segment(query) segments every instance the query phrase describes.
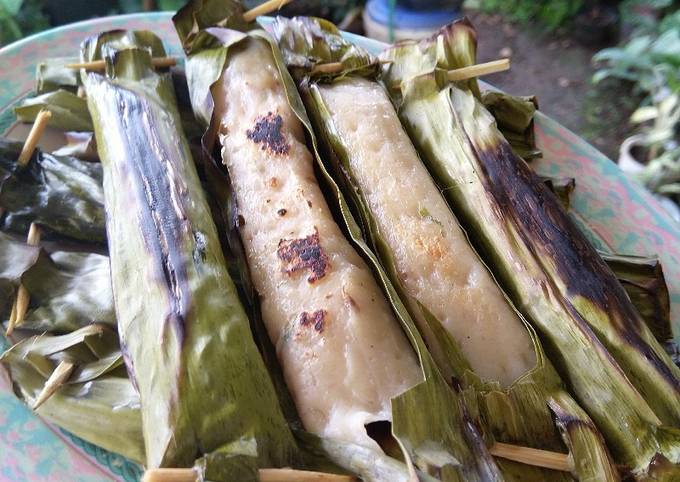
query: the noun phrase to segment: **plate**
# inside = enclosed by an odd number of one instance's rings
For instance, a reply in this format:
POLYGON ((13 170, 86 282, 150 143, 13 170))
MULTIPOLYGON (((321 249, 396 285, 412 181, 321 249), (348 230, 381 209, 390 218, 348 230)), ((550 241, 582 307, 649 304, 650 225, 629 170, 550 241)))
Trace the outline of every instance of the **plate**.
MULTIPOLYGON (((649 192, 626 177, 615 164, 586 142, 553 120, 540 113, 536 117, 536 138, 544 157, 533 164, 539 174, 557 177, 573 177, 577 180, 571 211, 572 216, 598 249, 625 254, 658 255, 661 259, 671 297, 671 310, 675 340, 680 343, 680 225, 671 218, 649 192)), ((34 480, 109 481, 138 481, 142 472, 141 467, 121 457, 98 448, 42 420, 13 395, 6 372, 0 368, 0 481, 34 480)), ((51 57, 73 56, 84 38, 102 31, 117 28, 152 30, 163 39, 171 56, 182 54, 168 11, 108 17, 76 23, 42 32, 0 49, 0 130, 19 139, 25 135, 25 127, 17 126, 10 107, 33 91, 36 65, 40 60, 51 57)), ((348 39, 378 54, 385 46, 381 42, 346 33, 348 39)), ((0 345, 5 341, 0 336, 0 345)))

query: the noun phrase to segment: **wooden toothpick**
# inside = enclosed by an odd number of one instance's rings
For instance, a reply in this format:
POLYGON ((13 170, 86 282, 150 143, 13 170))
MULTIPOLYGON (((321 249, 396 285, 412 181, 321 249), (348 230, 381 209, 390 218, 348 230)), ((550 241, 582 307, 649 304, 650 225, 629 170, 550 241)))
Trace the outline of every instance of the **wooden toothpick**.
MULTIPOLYGON (((66 67, 72 69, 84 69, 88 71, 104 71, 106 67, 106 63, 105 60, 95 60, 97 61, 86 62, 67 64, 66 67)), ((176 57, 156 57, 152 59, 152 65, 156 68, 166 68, 174 66, 178 63, 176 57)))
POLYGON ((474 65, 448 71, 447 76, 448 80, 453 81, 460 81, 493 73, 509 70, 510 66, 510 59, 500 59, 493 61, 474 65))
POLYGON ((246 22, 250 22, 256 19, 258 16, 265 15, 281 8, 285 5, 291 2, 293 0, 269 0, 243 13, 243 18, 246 22))
POLYGON ((530 465, 566 472, 570 472, 574 469, 570 459, 569 454, 560 453, 496 442, 488 451, 494 456, 530 465))
POLYGON ((26 139, 16 163, 21 167, 24 167, 28 164, 35 149, 52 115, 49 110, 41 110, 37 115, 32 127, 26 139))
MULTIPOLYGON (((284 468, 280 469, 259 469, 259 478, 260 482, 357 482, 356 478, 352 476, 290 469, 284 468)), ((162 468, 160 469, 150 469, 145 472, 142 482, 197 482, 198 478, 197 474, 193 468, 162 468)))
MULTIPOLYGON (((30 293, 21 283, 18 288, 16 297, 10 315, 6 332, 6 336, 10 336, 16 327, 22 323, 25 317, 30 301, 30 293)), ((35 223, 31 223, 27 239, 27 244, 31 246, 39 246, 41 235, 38 227, 35 223)))
POLYGON ((40 393, 34 402, 32 408, 35 410, 48 400, 56 391, 60 387, 68 380, 75 366, 72 362, 62 361, 59 364, 49 377, 40 393))

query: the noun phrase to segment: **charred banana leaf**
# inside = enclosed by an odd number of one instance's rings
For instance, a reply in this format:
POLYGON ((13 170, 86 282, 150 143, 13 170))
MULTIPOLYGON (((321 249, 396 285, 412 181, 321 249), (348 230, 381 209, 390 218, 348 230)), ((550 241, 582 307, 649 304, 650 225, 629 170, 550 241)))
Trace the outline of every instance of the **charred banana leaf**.
POLYGON ((2 220, 2 229, 12 231, 24 236, 28 231, 30 224, 34 222, 45 228, 48 234, 88 243, 104 244, 106 238, 101 164, 82 161, 74 157, 50 155, 37 149, 26 167, 19 167, 16 162, 22 147, 21 143, 0 139, 0 205, 6 212, 2 220))
MULTIPOLYGON (((385 92, 376 80, 378 62, 364 52, 357 52, 351 71, 338 71, 335 78, 327 74, 317 75, 319 65, 346 61, 351 44, 343 39, 333 25, 319 19, 298 17, 294 19, 277 18, 272 27, 288 65, 296 74, 300 91, 315 128, 327 165, 354 205, 354 210, 363 224, 365 238, 379 256, 386 271, 419 328, 445 377, 469 389, 471 406, 477 406, 496 440, 558 451, 566 450, 547 404, 559 397, 561 410, 587 429, 571 440, 569 431, 563 432, 570 448, 584 458, 576 468, 580 479, 617 480, 617 475, 601 436, 585 413, 575 405, 561 388, 561 381, 543 353, 538 338, 505 297, 473 250, 409 141, 385 92), (391 170, 391 180, 385 180, 379 166, 391 170), (365 122, 367 127, 357 129, 357 122, 365 122), (499 331, 506 330, 501 342, 499 331), (494 319, 503 325, 494 327, 494 319), (484 300, 474 300, 483 293, 484 300), (426 285, 427 294, 419 289, 426 285)), ((501 462, 505 477, 527 480, 571 479, 570 475, 526 466, 507 467, 513 463, 501 462)))
POLYGON ((468 35, 470 25, 454 23, 443 30, 431 43, 404 50, 397 47, 386 54, 393 62, 387 70, 385 78, 400 106, 400 116, 419 152, 447 198, 452 209, 515 303, 541 334, 547 352, 579 401, 603 433, 617 461, 628 466, 636 476, 643 476, 655 459, 667 459, 676 465, 680 460, 680 433, 677 428, 680 422, 680 373, 634 308, 613 274, 573 223, 549 190, 513 152, 496 127, 495 120, 471 92, 446 82, 440 72, 470 64, 470 52, 462 56, 456 37, 468 35), (403 77, 398 73, 408 69, 413 74, 414 53, 436 49, 442 61, 432 70, 403 77))
MULTIPOLYGON (((476 427, 466 415, 462 398, 447 385, 431 359, 423 341, 377 261, 361 238, 361 232, 351 215, 341 193, 317 158, 317 164, 332 193, 332 200, 336 205, 356 245, 377 272, 382 285, 419 357, 426 380, 392 400, 392 433, 399 442, 407 459, 407 465, 412 472, 415 464, 441 480, 501 480, 502 476, 486 449, 476 427)), ((285 87, 288 104, 308 135, 313 139, 313 132, 294 84, 274 43, 262 32, 243 33, 247 28, 240 18, 241 6, 235 2, 195 1, 175 16, 176 27, 188 54, 187 75, 196 116, 208 128, 203 141, 209 152, 214 144, 218 126, 212 123, 214 102, 210 89, 221 77, 232 56, 246 48, 247 42, 263 42, 272 53, 274 61, 272 65, 285 87), (228 26, 231 30, 213 28, 202 30, 213 25, 228 26)), ((346 464, 352 460, 352 450, 329 457, 348 470, 357 470, 346 464)), ((359 472, 368 480, 401 480, 397 478, 384 478, 378 470, 359 472)), ((356 452, 357 459, 370 456, 356 452)), ((404 477, 409 477, 409 472, 400 471, 404 477)), ((275 136, 267 142, 277 143, 275 136)))
POLYGON ((542 156, 541 151, 537 148, 534 131, 534 115, 539 106, 536 97, 530 96, 519 97, 493 91, 484 91, 481 96, 481 101, 487 109, 495 118, 499 129, 511 146, 514 152, 528 162, 542 156))
POLYGON ((132 384, 126 376, 116 334, 109 328, 99 325, 91 325, 67 335, 59 336, 42 335, 24 339, 0 356, 0 360, 8 369, 16 394, 32 407, 44 394, 45 388, 50 389, 50 395, 37 410, 38 414, 83 439, 98 446, 125 456, 136 462, 144 461, 144 449, 139 408, 139 398, 132 384), (69 376, 61 385, 51 385, 48 381, 54 370, 62 361, 75 365, 69 376))
POLYGON ((296 450, 293 437, 284 420, 271 382, 250 333, 248 320, 227 271, 218 238, 181 126, 169 72, 153 70, 150 58, 166 54, 159 39, 150 32, 116 32, 103 33, 83 43, 82 61, 106 60, 106 74, 82 72, 104 174, 108 241, 111 263, 114 297, 122 350, 132 381, 139 388, 147 467, 190 467, 196 458, 222 447, 234 456, 225 460, 239 470, 240 480, 257 480, 257 467, 291 466, 296 450))
POLYGON ((599 254, 615 275, 624 288, 631 301, 656 337, 661 344, 673 339, 670 316, 670 301, 668 289, 660 262, 657 257, 647 257, 599 252, 599 254))

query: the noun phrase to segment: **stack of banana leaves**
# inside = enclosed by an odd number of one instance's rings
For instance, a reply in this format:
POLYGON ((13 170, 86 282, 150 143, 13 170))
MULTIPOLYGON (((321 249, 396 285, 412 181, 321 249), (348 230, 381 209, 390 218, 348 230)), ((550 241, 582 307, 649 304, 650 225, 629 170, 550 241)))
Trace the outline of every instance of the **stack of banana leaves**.
POLYGON ((388 62, 383 76, 402 121, 420 155, 473 244, 517 306, 538 331, 548 355, 578 401, 602 432, 616 462, 635 477, 678 478, 680 455, 680 371, 669 358, 609 268, 564 211, 558 200, 511 148, 497 128, 494 119, 479 101, 479 90, 474 80, 454 84, 447 79, 447 71, 475 63, 475 32, 465 20, 448 26, 428 40, 397 45, 382 56, 388 62))
POLYGON ((540 155, 532 132, 536 99, 480 91, 475 80, 448 83, 446 71, 475 63, 475 34, 468 22, 456 22, 426 41, 401 43, 383 54, 383 62, 343 39, 333 24, 314 18, 276 19, 269 34, 243 19, 243 6, 234 0, 191 0, 173 19, 187 56, 186 71, 155 68, 151 59, 167 55, 159 39, 151 32, 108 31, 84 41, 79 57, 51 59, 38 65, 36 95, 15 108, 18 119, 31 122, 42 108, 52 112, 51 126, 66 132, 67 145, 52 154, 37 149, 25 167, 16 163, 22 144, 0 140, 0 310, 14 344, 0 356, 17 394, 40 415, 85 440, 151 468, 187 468, 179 481, 257 481, 267 469, 284 467, 356 476, 364 481, 612 480, 675 480, 680 460, 678 371, 661 347, 671 338, 668 294, 658 259, 596 253, 566 215, 574 179, 539 179, 525 164, 540 155), (570 455, 560 471, 491 455, 502 443, 570 455), (104 71, 72 70, 69 63, 104 60, 104 71))

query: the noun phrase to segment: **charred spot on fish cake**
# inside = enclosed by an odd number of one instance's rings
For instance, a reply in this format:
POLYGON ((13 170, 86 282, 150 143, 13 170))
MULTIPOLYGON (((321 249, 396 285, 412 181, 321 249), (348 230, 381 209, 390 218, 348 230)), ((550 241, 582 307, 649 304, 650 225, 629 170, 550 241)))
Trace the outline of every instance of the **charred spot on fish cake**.
POLYGON ((321 278, 325 275, 330 266, 328 258, 320 245, 318 230, 315 227, 315 232, 307 237, 296 239, 280 239, 277 251, 278 258, 283 261, 284 265, 282 271, 288 274, 292 274, 302 270, 308 269, 312 272, 306 281, 312 283, 321 278))
POLYGON ((261 149, 269 152, 273 154, 282 155, 288 154, 290 147, 281 131, 283 120, 279 114, 268 112, 267 116, 262 116, 258 118, 253 128, 246 131, 246 137, 257 144, 261 144, 261 149))
POLYGON ((326 310, 321 309, 313 312, 311 314, 305 311, 301 313, 299 317, 299 321, 300 325, 305 327, 309 326, 313 326, 314 330, 322 334, 324 328, 325 318, 327 313, 326 310))

